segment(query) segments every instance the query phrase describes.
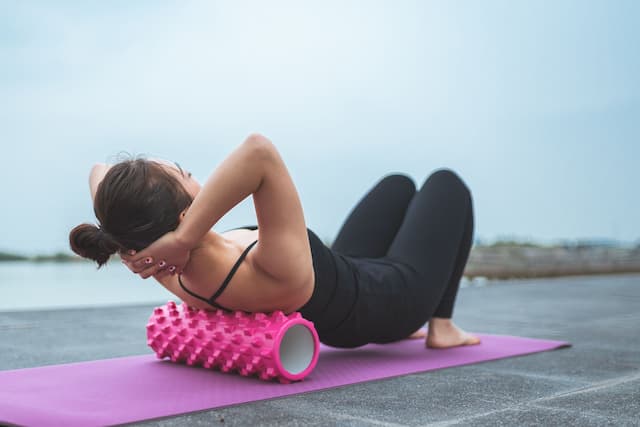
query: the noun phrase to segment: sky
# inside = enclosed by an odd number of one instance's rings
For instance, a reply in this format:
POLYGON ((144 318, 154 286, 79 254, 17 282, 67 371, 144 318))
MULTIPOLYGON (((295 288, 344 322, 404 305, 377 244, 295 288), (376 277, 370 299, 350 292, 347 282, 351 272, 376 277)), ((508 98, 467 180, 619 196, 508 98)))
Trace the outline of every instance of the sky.
MULTIPOLYGON (((482 242, 509 239, 550 243, 562 240, 614 240, 640 244, 640 200, 638 196, 640 141, 640 1, 594 1, 322 1, 162 1, 64 2, 0 0, 0 141, 3 155, 0 170, 0 250, 29 254, 68 251, 68 231, 78 223, 95 221, 88 191, 88 173, 94 162, 115 162, 126 154, 174 159, 202 181, 252 131, 269 136, 282 155, 300 194, 308 226, 326 241, 332 240, 352 207, 382 176, 396 171, 410 175, 419 186, 433 170, 447 166, 457 172, 472 190, 476 219, 475 240, 482 242)), ((213 229, 219 230, 257 222, 249 199, 224 217, 213 229)))

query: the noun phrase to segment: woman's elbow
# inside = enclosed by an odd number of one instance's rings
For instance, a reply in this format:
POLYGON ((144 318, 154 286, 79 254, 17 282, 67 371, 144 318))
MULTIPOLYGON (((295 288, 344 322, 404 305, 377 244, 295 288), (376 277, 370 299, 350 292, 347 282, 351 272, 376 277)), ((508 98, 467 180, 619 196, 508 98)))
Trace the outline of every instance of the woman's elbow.
POLYGON ((274 144, 266 137, 258 133, 251 133, 245 140, 243 144, 258 158, 261 160, 265 160, 272 159, 277 155, 277 151, 274 144))

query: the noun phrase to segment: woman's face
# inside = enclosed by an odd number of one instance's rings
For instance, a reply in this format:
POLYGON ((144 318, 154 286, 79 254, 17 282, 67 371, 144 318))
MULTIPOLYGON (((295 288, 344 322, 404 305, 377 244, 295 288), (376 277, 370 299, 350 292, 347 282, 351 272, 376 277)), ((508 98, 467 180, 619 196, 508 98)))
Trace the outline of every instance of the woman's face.
POLYGON ((157 159, 153 159, 153 161, 161 165, 168 172, 175 176, 177 180, 181 183, 189 194, 194 198, 200 192, 201 186, 199 182, 194 178, 190 172, 182 168, 178 163, 164 160, 157 159))

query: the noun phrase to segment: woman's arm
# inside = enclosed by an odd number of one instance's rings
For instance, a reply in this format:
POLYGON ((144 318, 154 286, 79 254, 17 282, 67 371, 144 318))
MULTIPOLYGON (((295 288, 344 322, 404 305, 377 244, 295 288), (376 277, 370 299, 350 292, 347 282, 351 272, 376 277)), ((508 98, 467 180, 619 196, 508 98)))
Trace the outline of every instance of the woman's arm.
POLYGON ((266 138, 259 135, 251 135, 226 158, 214 171, 204 184, 175 232, 178 240, 185 246, 193 248, 212 227, 229 211, 239 203, 249 196, 260 191, 265 176, 270 172, 274 158, 275 148, 266 138))
MULTIPOLYGON (((264 136, 254 134, 250 136, 217 167, 200 191, 175 232, 169 233, 138 254, 133 261, 136 266, 149 256, 158 261, 164 260, 167 265, 175 265, 180 272, 188 260, 188 253, 222 216, 247 197, 253 194, 259 229, 260 240, 252 257, 262 270, 278 280, 305 284, 312 279, 313 272, 310 248, 302 207, 295 187, 286 167, 274 145, 264 136)), ((149 275, 154 274, 156 266, 147 268, 149 275)))
POLYGON ((95 195, 99 184, 103 179, 106 174, 111 167, 111 165, 101 163, 97 163, 92 167, 89 178, 89 184, 91 197, 92 201, 95 199, 95 195))

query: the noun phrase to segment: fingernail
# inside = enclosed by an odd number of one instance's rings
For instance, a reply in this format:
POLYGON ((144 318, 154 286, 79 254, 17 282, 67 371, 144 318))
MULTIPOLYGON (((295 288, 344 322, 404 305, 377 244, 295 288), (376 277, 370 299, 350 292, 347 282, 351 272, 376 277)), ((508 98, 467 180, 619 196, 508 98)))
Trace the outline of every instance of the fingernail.
POLYGON ((136 251, 134 250, 129 250, 128 253, 130 255, 135 255, 136 251))
POLYGON ((153 261, 151 257, 147 257, 145 260, 146 265, 147 264, 151 264, 153 261))
POLYGON ((163 267, 167 264, 166 263, 163 259, 163 261, 160 261, 158 264, 159 267, 163 267))

